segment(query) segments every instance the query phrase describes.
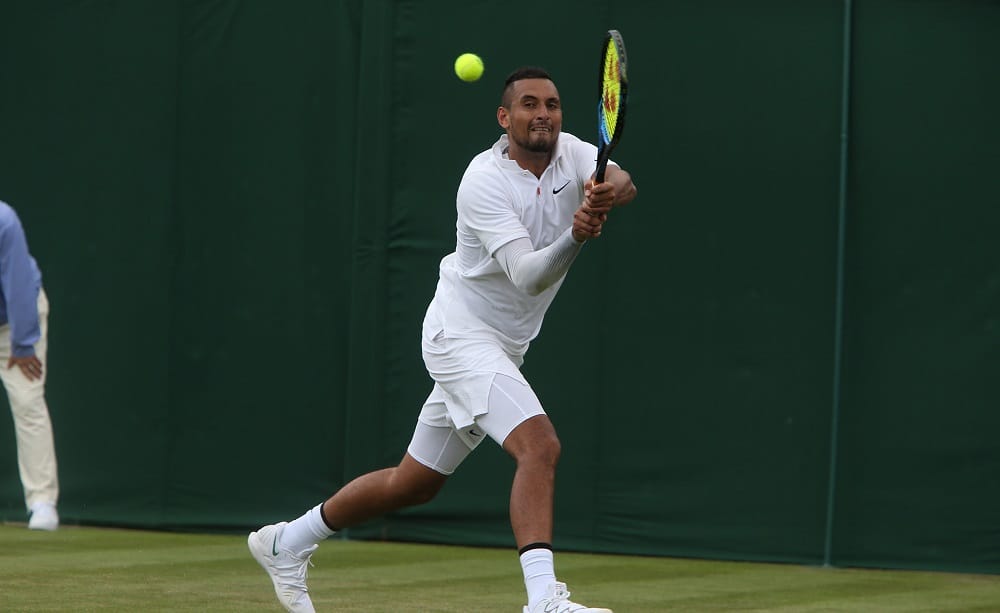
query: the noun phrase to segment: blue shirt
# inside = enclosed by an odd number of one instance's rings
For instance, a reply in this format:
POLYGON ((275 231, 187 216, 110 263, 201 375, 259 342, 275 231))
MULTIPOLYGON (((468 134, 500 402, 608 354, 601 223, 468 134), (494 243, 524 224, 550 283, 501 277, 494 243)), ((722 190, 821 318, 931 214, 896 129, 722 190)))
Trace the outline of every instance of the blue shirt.
POLYGON ((34 344, 39 340, 41 335, 37 302, 41 284, 41 274, 35 261, 29 253, 25 234, 18 216, 10 206, 0 200, 0 325, 10 323, 11 347, 12 356, 21 357, 34 356, 34 344))

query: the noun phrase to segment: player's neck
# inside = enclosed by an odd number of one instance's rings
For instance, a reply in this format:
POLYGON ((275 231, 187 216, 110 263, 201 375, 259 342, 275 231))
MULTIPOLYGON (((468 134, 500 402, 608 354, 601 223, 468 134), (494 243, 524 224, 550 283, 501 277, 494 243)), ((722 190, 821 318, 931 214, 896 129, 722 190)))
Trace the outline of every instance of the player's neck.
POLYGON ((516 162, 520 167, 533 173, 539 179, 552 160, 552 152, 537 152, 531 151, 518 147, 512 143, 509 148, 508 153, 508 157, 516 162))

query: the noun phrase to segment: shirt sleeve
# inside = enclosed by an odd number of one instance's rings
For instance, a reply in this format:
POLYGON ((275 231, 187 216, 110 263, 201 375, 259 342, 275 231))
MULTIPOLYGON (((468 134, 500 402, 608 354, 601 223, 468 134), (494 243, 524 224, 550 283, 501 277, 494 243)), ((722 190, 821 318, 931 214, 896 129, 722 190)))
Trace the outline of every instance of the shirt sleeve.
POLYGON ((589 180, 596 170, 597 151, 597 147, 589 143, 577 140, 574 144, 572 151, 572 157, 578 175, 584 183, 589 180))
POLYGON ((514 208, 514 197, 495 181, 491 181, 484 174, 472 173, 464 178, 459 187, 457 197, 458 225, 477 237, 488 253, 493 254, 500 246, 520 238, 530 238, 530 235, 514 208))
POLYGON ((37 306, 38 290, 33 261, 28 251, 26 238, 19 220, 12 212, 0 228, 0 285, 6 304, 8 321, 11 333, 11 353, 17 357, 26 357, 34 355, 34 345, 40 338, 40 326, 37 306))
MULTIPOLYGON (((598 148, 592 144, 574 137, 574 139, 567 148, 567 154, 571 162, 572 167, 581 181, 586 182, 595 173, 598 148)), ((618 166, 614 161, 609 160, 610 165, 618 166)))
POLYGON ((568 229, 553 243, 542 249, 535 251, 529 238, 521 238, 503 245, 495 252, 495 257, 514 285, 530 295, 536 296, 565 276, 583 244, 576 241, 572 236, 572 229, 568 229))

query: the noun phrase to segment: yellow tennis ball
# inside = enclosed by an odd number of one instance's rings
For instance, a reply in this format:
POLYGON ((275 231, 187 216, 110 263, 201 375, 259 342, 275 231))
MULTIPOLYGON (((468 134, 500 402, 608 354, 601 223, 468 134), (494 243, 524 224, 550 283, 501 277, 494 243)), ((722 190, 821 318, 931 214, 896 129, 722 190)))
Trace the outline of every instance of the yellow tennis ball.
POLYGON ((478 55, 471 53, 464 53, 456 59, 454 67, 456 75, 463 81, 468 82, 473 82, 478 80, 482 75, 484 71, 484 65, 482 60, 478 55))

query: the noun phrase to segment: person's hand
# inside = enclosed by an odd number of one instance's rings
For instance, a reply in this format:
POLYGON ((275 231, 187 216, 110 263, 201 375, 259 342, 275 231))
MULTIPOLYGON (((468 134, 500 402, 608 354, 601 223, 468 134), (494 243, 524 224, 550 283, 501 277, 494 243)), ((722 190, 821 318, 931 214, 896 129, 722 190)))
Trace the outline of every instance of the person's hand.
POLYGON ((607 213, 593 213, 585 201, 577 210, 574 215, 572 230, 573 238, 579 243, 599 237, 601 234, 603 226, 607 219, 607 213))
POLYGON ((9 369, 16 365, 18 366, 28 379, 33 381, 42 377, 42 362, 35 356, 29 356, 21 357, 11 356, 6 367, 9 369))
POLYGON ((606 215, 615 205, 616 194, 614 185, 609 182, 595 183, 591 180, 585 183, 584 188, 584 200, 585 212, 595 216, 606 215))

